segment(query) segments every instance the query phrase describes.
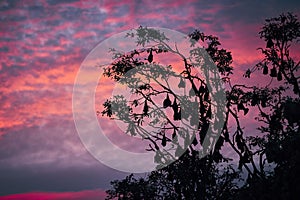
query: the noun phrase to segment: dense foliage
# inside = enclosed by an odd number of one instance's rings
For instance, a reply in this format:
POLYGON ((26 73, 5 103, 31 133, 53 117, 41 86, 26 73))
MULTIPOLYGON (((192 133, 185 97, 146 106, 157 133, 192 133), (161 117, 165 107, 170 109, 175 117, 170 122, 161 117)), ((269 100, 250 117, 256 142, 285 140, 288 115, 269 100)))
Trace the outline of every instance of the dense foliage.
POLYGON ((234 75, 232 65, 232 56, 230 52, 222 48, 218 38, 196 30, 188 36, 192 46, 199 44, 205 49, 217 67, 217 73, 226 86, 226 98, 224 115, 213 117, 212 112, 214 95, 210 92, 210 86, 208 81, 210 77, 208 69, 202 68, 203 74, 199 74, 194 68, 200 67, 189 59, 191 57, 197 60, 197 46, 190 53, 190 57, 186 57, 176 48, 171 47, 168 43, 168 38, 162 33, 156 30, 145 27, 140 27, 127 36, 136 39, 138 48, 132 52, 125 54, 112 50, 115 61, 105 69, 104 75, 129 87, 136 98, 129 102, 121 96, 114 97, 105 102, 102 114, 122 121, 128 125, 128 134, 140 136, 150 142, 147 150, 156 152, 155 160, 158 166, 167 166, 149 174, 146 178, 135 178, 131 175, 122 180, 112 181, 112 189, 108 190, 107 199, 260 199, 297 199, 300 195, 300 129, 300 104, 299 75, 300 61, 295 60, 292 55, 293 45, 298 45, 300 37, 300 23, 295 15, 288 13, 275 18, 267 19, 258 35, 266 42, 266 46, 258 49, 264 55, 264 59, 244 73, 244 78, 251 78, 251 73, 259 73, 266 79, 270 79, 270 83, 263 87, 233 84, 230 77, 234 75), (204 139, 207 135, 208 127, 217 121, 224 117, 224 124, 219 131, 218 137, 212 139, 213 150, 203 157, 197 156, 204 146, 204 139), (255 135, 246 132, 239 117, 250 112, 256 113, 257 127, 261 133, 255 135), (178 73, 174 72, 171 65, 163 65, 155 58, 167 56, 173 54, 179 57, 183 64, 178 73), (188 90, 189 94, 178 95, 168 83, 170 77, 175 78, 177 88, 188 90), (184 121, 191 127, 190 131, 183 131, 178 125, 178 121, 184 121), (221 150, 225 148, 230 149, 236 154, 231 158, 225 157, 221 150), (151 131, 143 129, 145 123, 153 127, 151 131), (172 158, 179 158, 174 163, 169 163, 172 158), (196 105, 196 113, 193 109, 188 105, 196 105), (163 99, 161 108, 157 101, 163 99), (157 86, 151 85, 154 80, 157 86), (179 141, 189 141, 184 144, 179 141), (174 155, 170 154, 173 149, 174 155), (130 72, 135 69, 134 73, 130 72))

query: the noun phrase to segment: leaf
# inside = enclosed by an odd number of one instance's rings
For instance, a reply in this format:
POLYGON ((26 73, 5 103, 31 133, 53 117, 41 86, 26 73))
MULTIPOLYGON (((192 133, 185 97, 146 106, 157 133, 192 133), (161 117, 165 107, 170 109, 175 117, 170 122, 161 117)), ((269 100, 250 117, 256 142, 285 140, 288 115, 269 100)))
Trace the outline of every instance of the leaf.
POLYGON ((265 62, 263 69, 263 74, 266 75, 268 74, 268 67, 265 62))
POLYGON ((251 106, 254 106, 258 104, 259 102, 259 98, 257 94, 255 93, 253 93, 251 101, 251 106))
POLYGON ((277 75, 277 80, 280 81, 282 80, 282 73, 279 71, 277 75))
POLYGON ((250 78, 251 72, 250 68, 249 70, 248 68, 247 70, 243 76, 246 78, 250 78))
POLYGON ((143 113, 143 115, 147 116, 148 115, 149 107, 147 104, 147 99, 144 104, 143 113))
POLYGON ((267 99, 266 98, 262 98, 264 99, 261 99, 261 105, 264 109, 267 105, 265 104, 267 103, 267 99))
POLYGON ((176 132, 175 128, 172 135, 172 139, 174 139, 176 136, 176 132))
POLYGON ((190 97, 195 95, 194 89, 192 87, 189 91, 189 95, 190 97))
POLYGON ((249 112, 249 108, 245 108, 244 111, 244 115, 245 115, 249 112))
POLYGON ((172 109, 173 107, 174 114, 177 113, 178 113, 178 105, 176 101, 176 97, 175 96, 174 101, 172 105, 172 109))
POLYGON ((241 159, 243 163, 250 163, 250 156, 248 152, 247 151, 242 155, 241 159))
POLYGON ((163 136, 161 144, 164 148, 166 145, 166 139, 167 141, 165 134, 163 134, 163 136))
POLYGON ((163 107, 166 108, 171 106, 171 102, 169 98, 169 97, 168 93, 167 96, 165 100, 163 102, 163 107))
POLYGON ((175 121, 181 120, 181 110, 180 110, 177 112, 174 111, 173 118, 174 122, 175 121))
POLYGON ((270 76, 273 77, 277 77, 277 71, 275 66, 273 66, 272 70, 271 68, 270 76))
POLYGON ((185 83, 182 77, 181 76, 180 81, 178 85, 178 88, 184 88, 185 87, 185 83))
POLYGON ((199 93, 202 94, 205 92, 205 88, 202 84, 199 88, 199 93))
POLYGON ((272 48, 274 45, 273 41, 271 41, 273 40, 269 38, 267 41, 266 48, 272 48))
POLYGON ((130 123, 128 127, 127 133, 130 132, 131 136, 135 136, 138 134, 135 132, 135 128, 133 123, 130 123))
POLYGON ((147 61, 148 59, 149 64, 150 63, 154 60, 153 59, 152 49, 150 49, 150 51, 147 61))

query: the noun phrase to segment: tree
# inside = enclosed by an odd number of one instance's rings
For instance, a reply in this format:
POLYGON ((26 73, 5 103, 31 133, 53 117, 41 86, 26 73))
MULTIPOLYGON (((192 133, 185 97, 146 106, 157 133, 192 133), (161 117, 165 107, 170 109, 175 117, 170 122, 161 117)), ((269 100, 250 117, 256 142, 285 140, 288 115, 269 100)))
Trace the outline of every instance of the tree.
POLYGON ((267 19, 265 24, 262 29, 259 33, 261 38, 266 41, 266 48, 259 48, 265 57, 265 58, 254 67, 252 71, 256 69, 263 69, 263 74, 268 74, 272 77, 277 78, 278 81, 280 81, 284 78, 287 83, 293 86, 293 92, 300 97, 299 82, 299 74, 297 77, 296 73, 299 69, 300 61, 296 62, 292 57, 290 50, 293 43, 299 41, 300 33, 300 23, 295 15, 289 13, 285 14, 282 14, 278 17, 267 19))
MULTIPOLYGON (((120 120, 128 124, 128 128, 127 133, 134 135, 139 135, 144 139, 149 140, 151 143, 148 150, 157 152, 156 160, 163 163, 162 158, 166 162, 173 157, 168 152, 160 149, 165 149, 170 141, 175 150, 175 157, 179 157, 184 151, 181 150, 189 148, 193 152, 193 147, 188 144, 194 139, 193 146, 202 145, 207 132, 212 114, 212 109, 211 98, 209 92, 209 86, 204 79, 209 79, 209 69, 204 69, 204 78, 198 75, 192 63, 177 49, 172 49, 166 42, 168 39, 163 34, 156 30, 141 27, 134 33, 128 34, 132 37, 137 36, 138 45, 145 46, 146 42, 153 41, 155 44, 147 49, 135 50, 129 54, 121 54, 112 49, 116 61, 110 66, 105 69, 104 75, 108 76, 122 84, 126 84, 131 89, 132 93, 137 95, 133 101, 128 102, 121 96, 117 96, 107 101, 104 105, 105 109, 101 114, 120 120), (159 54, 170 52, 177 55, 182 61, 184 65, 182 71, 178 74, 172 71, 172 65, 164 66, 153 61, 153 53, 159 54), (189 89, 189 94, 176 94, 172 85, 168 80, 172 78, 177 79, 179 83, 177 88, 189 89), (143 130, 143 124, 146 118, 149 122, 148 125, 155 129, 159 125, 159 132, 143 130), (177 122, 185 120, 186 124, 190 131, 199 132, 198 136, 190 134, 187 130, 179 126, 177 122), (165 96, 162 107, 157 106, 158 104, 154 99, 159 95, 161 99, 165 96), (149 54, 146 63, 140 58, 134 58, 146 52, 149 54), (186 144, 181 145, 178 141, 182 138, 186 144), (151 80, 159 87, 152 86, 151 80), (168 113, 173 113, 168 117, 168 113)), ((215 62, 218 70, 226 79, 232 70, 231 64, 232 58, 230 53, 223 49, 218 49, 219 43, 217 38, 213 36, 207 36, 197 31, 189 36, 193 39, 196 38, 207 44, 206 50, 215 62), (199 38, 195 35, 200 34, 199 38)), ((194 57, 195 60, 200 60, 198 53, 203 50, 198 47, 190 51, 190 58, 194 57)), ((219 153, 220 147, 215 148, 216 159, 221 159, 219 153)), ((213 138, 213 145, 217 143, 216 138, 213 138)), ((191 44, 194 45, 194 40, 191 40, 191 44)), ((220 141, 218 145, 223 144, 220 141)))
POLYGON ((107 199, 112 199, 116 198, 121 199, 153 199, 157 200, 162 199, 167 199, 171 200, 176 199, 232 199, 238 187, 235 181, 239 179, 239 173, 234 170, 230 165, 222 168, 214 163, 211 156, 201 159, 195 153, 191 157, 187 152, 179 159, 165 168, 152 172, 145 178, 140 178, 139 181, 135 180, 129 180, 132 176, 132 174, 121 181, 113 181, 112 183, 113 189, 107 191, 108 195, 107 199), (147 183, 146 186, 142 183, 147 183))
MULTIPOLYGON (((214 97, 210 89, 206 69, 202 68, 204 72, 202 76, 195 72, 197 65, 184 56, 177 48, 173 49, 165 42, 169 40, 163 34, 153 29, 141 27, 128 36, 137 38, 137 45, 143 47, 128 54, 123 54, 113 50, 116 61, 106 68, 105 75, 127 85, 138 97, 130 102, 119 96, 109 100, 104 105, 105 109, 102 114, 119 119, 128 124, 128 133, 132 135, 138 134, 150 142, 148 151, 156 151, 155 160, 159 166, 169 165, 152 173, 142 180, 150 184, 153 190, 139 190, 139 193, 150 192, 157 199, 247 199, 295 198, 299 190, 299 179, 293 174, 299 174, 299 132, 300 120, 299 114, 300 109, 299 78, 297 74, 300 64, 291 55, 291 45, 298 41, 300 34, 300 23, 295 15, 288 13, 275 18, 267 19, 260 33, 260 37, 266 42, 266 48, 259 48, 265 58, 251 69, 247 70, 244 76, 248 79, 254 71, 262 70, 265 75, 269 74, 272 81, 275 77, 278 82, 286 81, 285 85, 274 87, 270 84, 262 88, 254 86, 238 85, 232 84, 230 77, 233 71, 231 53, 220 48, 220 43, 217 37, 205 34, 197 30, 189 35, 191 46, 201 44, 216 65, 219 74, 224 82, 228 84, 224 114, 224 125, 219 131, 219 137, 211 144, 215 147, 209 154, 202 158, 196 156, 200 151, 208 131, 208 127, 212 125, 212 101, 214 97), (248 114, 249 110, 257 113, 257 120, 265 125, 259 127, 261 134, 254 136, 250 136, 245 133, 239 116, 248 114), (180 57, 184 66, 179 73, 173 73, 171 65, 163 66, 154 60, 160 54, 165 54, 172 53, 180 57), (225 144, 236 152, 237 157, 232 160, 237 163, 238 169, 229 165, 230 158, 225 158, 222 154, 222 148, 225 144), (178 80, 178 88, 188 89, 190 94, 178 95, 168 84, 168 80, 171 76, 178 80), (161 121, 154 116, 163 116, 165 120, 158 132, 144 131, 143 124, 146 120, 154 129, 161 121), (146 77, 146 82, 138 78, 123 78, 133 69, 137 69, 143 65, 143 71, 139 70, 134 72, 146 77), (184 120, 193 128, 188 131, 183 131, 175 124, 180 120, 184 120), (240 171, 249 175, 241 188, 237 187, 240 171), (157 106, 154 96, 165 95, 162 105, 163 109, 157 106), (161 88, 151 86, 149 79, 164 80, 164 82, 156 82, 161 88), (168 145, 174 150, 175 155, 168 154, 165 150, 168 145), (174 157, 179 159, 171 164, 167 161, 174 157), (155 42, 154 46, 144 47, 150 42, 155 42), (196 109, 188 108, 188 105, 196 105, 196 109), (289 86, 292 86, 294 95, 290 93, 289 86), (179 143, 180 138, 188 143, 179 143), (234 123, 229 123, 232 118, 234 123), (221 165, 227 166, 222 169, 221 165), (185 108, 189 113, 184 112, 185 108)), ((107 191, 110 195, 108 199, 115 197, 122 199, 144 199, 118 196, 125 189, 129 194, 133 193, 128 186, 138 182, 134 180, 122 185, 113 183, 114 189, 107 191)), ((189 53, 196 58, 195 52, 200 49, 196 48, 189 53)), ((213 120, 220 120, 222 116, 218 116, 213 120)))
MULTIPOLYGON (((272 81, 275 77, 278 82, 284 81, 284 84, 278 88, 273 87, 272 89, 266 88, 260 90, 260 94, 262 90, 265 95, 263 99, 265 102, 258 107, 260 113, 259 120, 266 124, 259 128, 264 135, 256 138, 249 138, 249 141, 260 150, 260 158, 264 157, 266 162, 273 163, 274 169, 264 180, 258 181, 254 179, 249 181, 249 184, 244 187, 245 191, 240 193, 249 199, 296 199, 300 196, 299 161, 299 130, 300 124, 299 79, 300 77, 298 71, 300 67, 300 61, 296 61, 291 55, 292 45, 299 41, 300 33, 300 24, 296 16, 290 13, 287 13, 271 19, 266 19, 266 23, 259 34, 266 42, 266 48, 259 48, 265 58, 254 67, 245 73, 249 75, 256 70, 262 69, 264 75, 269 74, 272 81), (294 95, 290 94, 289 85, 293 88, 294 95), (270 65, 273 66, 269 72, 270 65), (258 196, 262 194, 263 192, 265 196, 258 196), (244 195, 250 193, 252 195, 244 195)), ((260 100, 262 104, 262 99, 256 98, 256 104, 260 100)))
MULTIPOLYGON (((217 177, 217 163, 228 160, 220 152, 224 142, 223 135, 217 139, 215 135, 209 145, 216 147, 205 158, 198 159, 199 147, 203 147, 210 123, 212 119, 212 97, 209 91, 210 84, 206 81, 210 79, 210 73, 215 79, 215 74, 219 73, 225 81, 232 72, 232 60, 231 53, 219 48, 220 44, 217 37, 203 34, 197 30, 189 35, 191 46, 195 46, 195 42, 200 42, 217 66, 216 70, 203 67, 203 75, 200 76, 192 60, 202 59, 198 54, 203 50, 198 47, 193 48, 190 52, 190 57, 185 57, 177 47, 173 48, 167 43, 168 39, 159 31, 145 27, 139 27, 135 32, 127 34, 131 37, 137 37, 137 45, 141 45, 142 49, 137 49, 127 54, 120 53, 112 49, 113 57, 117 59, 106 68, 104 74, 116 81, 129 87, 136 98, 128 103, 122 96, 116 96, 105 102, 102 114, 122 121, 128 124, 127 134, 139 135, 144 139, 150 141, 148 150, 156 152, 155 160, 159 166, 167 166, 173 158, 178 158, 184 153, 180 159, 160 171, 163 176, 167 175, 176 178, 176 182, 169 180, 174 191, 168 190, 166 195, 175 193, 177 199, 191 199, 208 198, 207 190, 212 195, 223 195, 219 191, 229 191, 226 187, 235 187, 235 184, 221 183, 218 194, 216 189, 217 177), (171 53, 179 57, 183 65, 179 73, 175 73, 170 65, 164 66, 154 60, 157 55, 171 53), (149 131, 143 128, 145 121, 154 129, 149 131), (178 121, 184 122, 190 131, 179 126, 178 121), (181 94, 174 92, 178 88, 190 92, 181 94), (160 95, 165 96, 158 100, 162 102, 161 108, 155 100, 160 95), (175 88, 170 81, 171 77, 177 81, 175 88), (155 44, 147 48, 144 46, 151 41, 155 44), (156 83, 159 87, 152 86, 150 80, 156 83), (189 169, 185 170, 188 162, 189 169), (159 131, 155 129, 159 125, 159 131), (187 181, 190 187, 186 187, 187 181)), ((224 116, 216 114, 215 121, 224 116)), ((153 181, 153 176, 148 177, 153 181)), ((217 87, 221 88, 217 81, 217 87)))

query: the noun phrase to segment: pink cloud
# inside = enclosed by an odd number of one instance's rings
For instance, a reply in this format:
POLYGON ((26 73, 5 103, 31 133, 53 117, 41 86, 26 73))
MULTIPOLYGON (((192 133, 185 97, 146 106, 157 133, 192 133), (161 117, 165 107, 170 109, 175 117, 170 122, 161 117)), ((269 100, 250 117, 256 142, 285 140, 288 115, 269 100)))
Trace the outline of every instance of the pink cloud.
POLYGON ((105 199, 106 195, 105 191, 101 190, 97 189, 99 190, 86 190, 75 192, 34 192, 17 194, 13 194, 5 196, 0 196, 0 200, 31 200, 35 199, 42 200, 87 200, 85 199, 94 200, 105 199))
MULTIPOLYGON (((0 90, 0 134, 10 134, 14 129, 23 130, 29 127, 40 127, 41 131, 50 134, 53 130, 60 134, 74 138, 75 130, 66 128, 73 126, 72 115, 72 86, 81 62, 88 53, 97 43, 114 34, 127 29, 139 27, 139 25, 164 27, 181 31, 187 34, 196 27, 207 34, 219 36, 223 48, 232 52, 235 68, 232 82, 249 81, 241 77, 246 68, 253 66, 261 57, 256 48, 263 45, 257 34, 264 20, 258 22, 256 15, 250 13, 251 20, 247 21, 246 16, 240 9, 245 5, 255 6, 249 12, 260 10, 260 19, 275 14, 268 11, 262 13, 263 7, 259 7, 256 3, 242 2, 231 4, 221 2, 213 3, 204 1, 192 0, 166 1, 159 3, 148 1, 97 1, 93 0, 62 3, 57 0, 51 6, 45 1, 32 1, 20 2, 6 10, 1 11, 0 26, 5 28, 0 32, 0 46, 9 49, 0 53, 0 78, 2 86, 0 90), (34 10, 29 7, 38 5, 43 8, 34 10), (73 135, 65 133, 72 130, 73 135), (53 118, 58 120, 51 124, 53 118), (49 122, 52 126, 46 126, 49 122), (62 127, 58 130, 54 127, 62 127), (78 11, 76 15, 73 11, 78 11), (256 22, 252 18, 256 17, 256 22)), ((104 198, 105 194, 102 190, 88 190, 76 192, 34 192, 4 196, 0 199, 98 199, 104 198)), ((116 128, 115 124, 111 121, 104 119, 101 124, 110 139, 117 145, 129 150, 141 151, 147 146, 131 147, 130 142, 136 143, 137 139, 131 138, 116 128)), ((110 97, 113 84, 107 83, 98 88, 96 97, 97 109, 101 99, 105 99, 110 97)), ((247 116, 243 117, 244 125, 251 126, 253 114, 249 112, 247 116)), ((59 138, 52 138, 44 137, 55 146, 58 139, 68 143, 69 138, 65 137, 59 138)), ((71 143, 62 155, 72 152, 70 146, 77 146, 71 143)), ((50 156, 51 152, 46 149, 44 153, 50 156)), ((30 158, 27 162, 33 164, 34 159, 30 158)), ((1 137, 2 142, 7 141, 7 137, 1 137)), ((257 76, 253 74, 252 84, 257 76)), ((29 141, 34 144, 33 136, 29 141)), ((262 83, 265 79, 260 79, 258 83, 262 83)), ((15 145, 22 145, 22 140, 15 145)), ((3 1, 0 5, 10 3, 3 1)), ((75 164, 82 167, 83 163, 75 164)), ((300 57, 300 53, 294 56, 300 57)), ((26 135, 26 131, 20 133, 26 135)), ((83 152, 82 148, 77 152, 83 152)), ((57 153, 52 156, 58 157, 57 153)), ((11 162, 16 162, 13 158, 11 162)))

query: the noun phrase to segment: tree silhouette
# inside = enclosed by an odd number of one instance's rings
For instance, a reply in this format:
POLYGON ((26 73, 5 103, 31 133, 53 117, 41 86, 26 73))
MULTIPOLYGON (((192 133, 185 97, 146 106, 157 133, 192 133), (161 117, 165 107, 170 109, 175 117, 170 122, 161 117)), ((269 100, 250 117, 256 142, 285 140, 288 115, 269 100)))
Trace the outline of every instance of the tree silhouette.
POLYGON ((277 78, 278 81, 280 81, 284 78, 287 83, 293 85, 293 92, 299 96, 300 96, 299 83, 299 74, 297 77, 296 73, 299 69, 300 61, 296 62, 292 57, 290 50, 291 50, 291 46, 295 41, 298 42, 300 35, 300 22, 298 21, 296 16, 290 13, 282 14, 278 17, 267 19, 265 24, 262 29, 259 33, 261 38, 266 41, 266 48, 259 48, 265 57, 262 61, 257 64, 252 70, 249 70, 249 73, 257 69, 263 68, 263 74, 268 74, 272 77, 277 78))
POLYGON ((150 173, 146 178, 141 178, 138 180, 127 181, 133 176, 131 175, 120 181, 112 181, 113 189, 107 191, 108 195, 107 199, 112 199, 116 198, 121 199, 198 199, 230 199, 238 188, 237 184, 234 180, 239 180, 239 174, 229 165, 223 168, 218 167, 212 160, 211 155, 201 159, 195 154, 192 156, 186 153, 180 157, 180 159, 164 168, 150 173))
MULTIPOLYGON (((136 38, 138 49, 125 54, 112 49, 113 56, 116 60, 105 69, 104 75, 129 87, 136 98, 130 102, 121 96, 116 96, 106 101, 102 114, 115 119, 121 120, 127 124, 127 134, 138 135, 150 142, 147 151, 155 151, 155 160, 160 169, 149 174, 146 178, 137 180, 130 176, 121 181, 112 182, 113 189, 108 190, 108 199, 168 199, 294 199, 300 191, 299 174, 299 144, 300 108, 299 75, 298 71, 300 63, 291 56, 292 45, 298 42, 300 35, 300 23, 295 15, 288 13, 275 18, 267 19, 259 34, 266 43, 266 48, 259 48, 265 58, 251 69, 247 70, 244 76, 248 78, 256 71, 262 70, 262 76, 269 74, 271 81, 285 82, 279 87, 270 83, 265 87, 250 86, 233 84, 230 78, 233 71, 231 53, 221 48, 217 37, 205 34, 197 30, 188 35, 192 47, 199 44, 204 48, 217 67, 217 71, 211 71, 207 66, 202 68, 203 74, 198 74, 195 68, 200 67, 189 58, 201 59, 195 53, 200 50, 196 46, 190 53, 190 57, 184 56, 177 47, 173 48, 167 43, 168 39, 164 34, 156 30, 145 27, 139 27, 135 32, 129 33, 128 37, 136 38), (208 81, 218 73, 221 81, 227 84, 225 110, 218 107, 214 110, 212 101, 215 97, 208 81), (246 134, 239 116, 248 114, 250 110, 257 113, 257 120, 264 125, 257 127, 262 133, 255 136, 246 134), (224 124, 219 130, 217 137, 211 137, 211 144, 215 148, 203 157, 199 157, 198 153, 203 153, 204 141, 210 127, 223 117, 224 124), (178 73, 174 72, 171 65, 162 65, 156 59, 161 55, 167 57, 169 53, 176 55, 183 64, 178 73), (223 146, 230 148, 236 153, 236 157, 226 158, 222 153, 223 146), (238 188, 241 173, 247 175, 246 181, 238 188), (190 130, 183 129, 178 125, 179 121, 186 123, 190 130), (172 76, 176 82, 176 89, 169 84, 172 76), (223 111, 224 115, 213 114, 212 110, 223 111), (144 129, 145 123, 154 129, 148 130, 144 129), (177 89, 185 90, 182 95, 176 93, 177 89), (151 80, 155 82, 156 86, 151 85, 151 80), (289 88, 292 87, 292 95, 289 88)), ((218 81, 217 88, 222 88, 218 81)))
MULTIPOLYGON (((231 64, 232 60, 231 54, 225 50, 217 48, 220 44, 215 36, 207 36, 197 31, 190 35, 191 41, 191 45, 194 45, 195 39, 200 39, 202 43, 207 45, 206 50, 216 64, 218 72, 208 68, 204 69, 202 78, 195 69, 195 63, 188 62, 192 57, 196 60, 200 60, 199 53, 207 53, 198 47, 190 51, 190 58, 185 57, 177 48, 173 49, 166 41, 168 41, 164 34, 154 29, 141 27, 136 30, 136 33, 129 33, 128 37, 137 37, 137 45, 141 45, 143 49, 138 49, 133 51, 128 54, 121 54, 113 49, 112 51, 116 59, 114 63, 105 69, 104 75, 130 88, 132 93, 136 95, 134 100, 128 102, 121 96, 116 96, 111 99, 106 101, 104 105, 105 109, 102 114, 122 121, 128 125, 127 133, 140 136, 144 139, 150 141, 148 151, 156 151, 156 161, 160 164, 169 164, 168 160, 174 160, 173 157, 178 157, 187 149, 194 151, 196 146, 203 146, 204 141, 212 116, 212 109, 211 98, 209 92, 209 86, 205 80, 211 79, 211 74, 219 73, 226 79, 232 70, 231 64), (174 72, 171 65, 165 66, 153 60, 154 55, 171 53, 177 55, 182 62, 183 66, 179 73, 174 72), (151 126, 154 130, 148 131, 143 128, 147 119, 147 125, 151 126), (155 44, 145 49, 145 45, 151 41, 155 44), (185 129, 179 126, 178 121, 185 123, 185 129), (182 93, 177 95, 176 89, 181 89, 182 93), (170 150, 174 150, 174 155, 170 155, 170 150), (183 141, 186 144, 179 144, 183 141), (157 85, 155 87, 151 81, 157 85), (189 145, 193 142, 193 146, 189 145)), ((222 159, 220 152, 219 154, 220 147, 216 147, 214 153, 216 161, 222 159)), ((209 145, 221 145, 222 142, 217 143, 216 138, 211 137, 212 141, 209 145)), ((220 116, 216 115, 216 120, 220 120, 220 116)), ((216 85, 216 87, 221 87, 221 85, 216 85)))
POLYGON ((266 23, 259 34, 266 42, 266 48, 259 48, 265 58, 254 67, 246 72, 248 75, 258 69, 262 69, 265 75, 269 74, 272 80, 274 79, 279 82, 285 82, 280 87, 266 88, 257 90, 252 93, 256 98, 258 93, 263 94, 262 98, 257 98, 256 103, 262 104, 258 106, 259 112, 259 120, 264 122, 265 125, 259 128, 264 135, 249 138, 249 142, 260 150, 260 160, 265 159, 265 162, 274 163, 274 169, 271 174, 267 174, 265 169, 263 181, 255 179, 247 181, 251 183, 242 189, 246 190, 241 193, 245 199, 298 199, 300 195, 299 188, 300 188, 299 175, 300 170, 299 165, 299 129, 300 123, 299 80, 300 76, 298 71, 300 67, 300 61, 296 61, 291 55, 292 46, 298 43, 300 35, 300 24, 296 16, 290 13, 287 13, 275 18, 266 19, 266 23), (292 93, 290 90, 290 85, 292 88, 292 93), (271 70, 268 70, 271 64, 271 70), (251 195, 245 195, 246 193, 251 195))

